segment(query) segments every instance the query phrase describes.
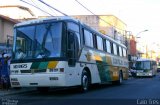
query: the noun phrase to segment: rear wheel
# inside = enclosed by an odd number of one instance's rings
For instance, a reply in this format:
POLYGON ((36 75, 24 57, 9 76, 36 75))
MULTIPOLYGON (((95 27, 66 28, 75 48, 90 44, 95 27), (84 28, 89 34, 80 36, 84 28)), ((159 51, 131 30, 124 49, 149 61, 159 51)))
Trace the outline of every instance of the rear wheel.
POLYGON ((123 75, 121 70, 119 73, 119 79, 118 80, 113 82, 113 84, 119 85, 123 83, 123 75))
POLYGON ((123 82, 123 76, 121 71, 119 74, 119 77, 118 84, 122 84, 123 82))

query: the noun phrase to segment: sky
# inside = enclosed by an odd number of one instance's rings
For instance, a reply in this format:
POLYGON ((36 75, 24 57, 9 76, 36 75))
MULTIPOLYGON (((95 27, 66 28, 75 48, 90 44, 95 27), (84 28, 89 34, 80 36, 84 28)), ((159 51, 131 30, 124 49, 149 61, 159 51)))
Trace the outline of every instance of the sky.
MULTIPOLYGON (((160 24, 160 12, 159 14, 160 8, 160 0, 77 0, 81 3, 94 13, 94 14, 99 15, 114 15, 116 16, 125 23, 127 24, 127 31, 131 31, 134 35, 137 35, 141 37, 138 41, 144 41, 149 44, 156 43, 160 44, 160 36, 159 38, 160 30, 159 28, 160 24), (144 30, 148 30, 148 31, 137 34, 140 32, 144 30)), ((85 9, 74 0, 43 0, 47 3, 63 12, 68 15, 91 15, 91 13, 85 9)), ((0 0, 0 5, 10 5, 8 4, 17 5, 22 5, 28 7, 38 16, 43 16, 48 15, 42 12, 27 4, 26 4, 19 0, 0 0)), ((23 0, 25 1, 33 4, 52 14, 53 15, 60 15, 57 12, 49 8, 37 0, 23 0)))

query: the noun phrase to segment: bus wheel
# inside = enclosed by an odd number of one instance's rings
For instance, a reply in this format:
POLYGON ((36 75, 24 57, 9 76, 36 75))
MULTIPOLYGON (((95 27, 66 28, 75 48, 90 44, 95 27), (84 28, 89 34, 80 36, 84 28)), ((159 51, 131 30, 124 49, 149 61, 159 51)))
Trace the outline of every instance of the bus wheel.
POLYGON ((81 88, 82 92, 84 92, 88 91, 89 85, 90 87, 90 78, 89 73, 85 70, 83 70, 81 78, 81 88))
POLYGON ((123 80, 123 75, 121 70, 119 73, 119 81, 118 79, 117 84, 120 84, 118 85, 122 84, 123 80))
POLYGON ((113 84, 118 85, 122 84, 123 82, 123 75, 121 70, 119 73, 119 79, 118 80, 113 82, 113 84))

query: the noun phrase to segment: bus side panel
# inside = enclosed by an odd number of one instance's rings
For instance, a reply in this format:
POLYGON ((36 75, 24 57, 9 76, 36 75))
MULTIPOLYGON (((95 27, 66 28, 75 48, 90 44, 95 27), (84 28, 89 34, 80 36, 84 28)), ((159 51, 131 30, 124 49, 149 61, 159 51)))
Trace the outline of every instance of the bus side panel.
POLYGON ((82 67, 84 68, 79 71, 78 69, 79 74, 82 75, 82 70, 85 70, 83 69, 88 68, 90 70, 91 76, 91 82, 94 83, 100 83, 101 82, 100 79, 98 69, 96 63, 96 61, 94 59, 94 51, 89 49, 89 48, 84 47, 81 53, 81 55, 79 61, 81 63, 79 63, 81 67, 82 67))

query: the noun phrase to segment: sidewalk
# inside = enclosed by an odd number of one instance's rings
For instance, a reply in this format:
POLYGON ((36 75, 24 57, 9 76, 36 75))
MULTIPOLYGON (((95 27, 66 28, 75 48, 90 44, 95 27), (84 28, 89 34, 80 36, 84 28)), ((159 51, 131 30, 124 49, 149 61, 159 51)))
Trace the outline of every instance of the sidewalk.
POLYGON ((0 97, 2 97, 6 95, 9 95, 22 93, 34 91, 37 89, 33 88, 21 88, 17 89, 13 88, 11 88, 7 90, 5 89, 0 89, 0 97))

